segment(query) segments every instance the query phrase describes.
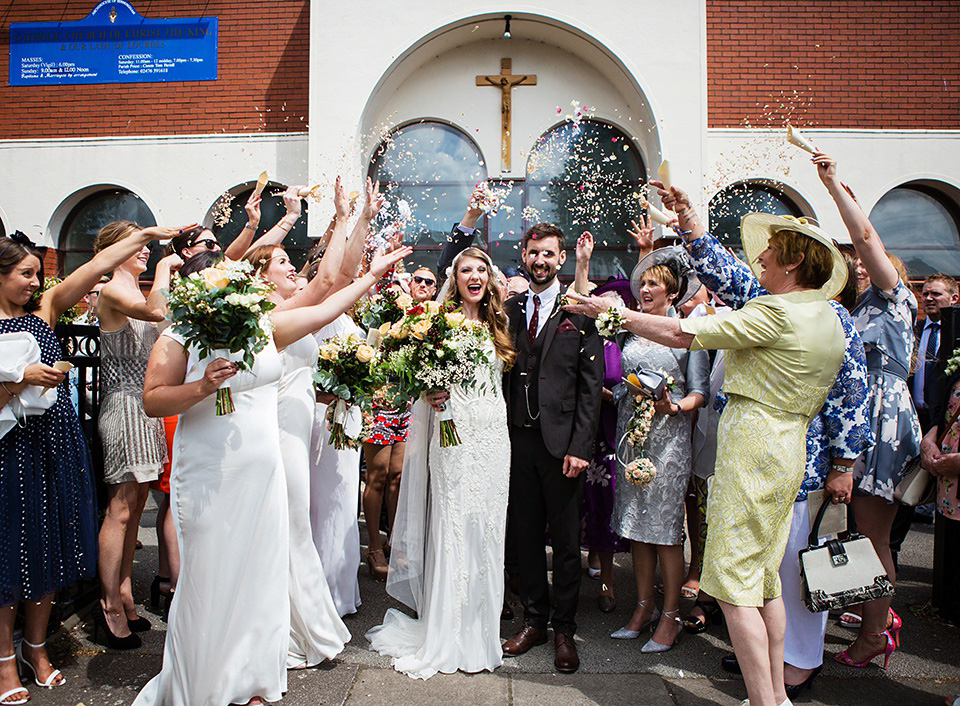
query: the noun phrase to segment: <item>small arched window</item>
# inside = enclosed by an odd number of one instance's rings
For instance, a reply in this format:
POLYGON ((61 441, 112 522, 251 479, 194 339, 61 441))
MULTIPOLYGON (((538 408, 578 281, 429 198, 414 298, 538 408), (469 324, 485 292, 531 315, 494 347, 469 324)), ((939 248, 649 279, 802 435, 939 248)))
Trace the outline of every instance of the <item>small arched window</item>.
MULTIPOLYGON (((128 220, 145 227, 156 225, 156 219, 147 205, 135 194, 129 190, 117 188, 96 192, 82 199, 70 212, 64 222, 59 240, 58 250, 60 260, 58 268, 66 274, 70 274, 80 266, 92 258, 94 240, 101 227, 110 222, 117 220, 128 220)), ((153 268, 160 258, 161 248, 153 247, 145 277, 152 277, 153 268)))
MULTIPOLYGON (((386 204, 374 227, 383 227, 400 216, 399 203, 404 200, 410 209, 410 217, 405 226, 404 243, 414 246, 413 263, 435 267, 439 254, 452 228, 462 217, 475 185, 488 177, 485 165, 477 146, 461 131, 444 123, 423 121, 398 128, 382 142, 373 156, 368 173, 371 179, 380 182, 381 193, 386 196, 386 204)), ((483 248, 486 234, 482 232, 476 243, 483 248)))
POLYGON ((870 213, 870 219, 888 251, 898 255, 906 265, 911 277, 921 278, 939 271, 954 276, 960 275, 960 208, 941 191, 931 186, 920 184, 907 184, 895 188, 888 192, 879 200, 870 213))
MULTIPOLYGON (((210 226, 224 250, 238 236, 248 221, 244 206, 254 190, 252 186, 233 188, 211 206, 209 216, 212 220, 210 226), (228 205, 222 206, 226 200, 228 205)), ((287 186, 269 181, 261 194, 261 217, 259 226, 251 242, 254 241, 278 223, 287 212, 282 196, 287 186)), ((307 200, 301 200, 301 216, 281 243, 295 267, 299 270, 304 264, 314 241, 307 234, 307 216, 308 204, 307 200)))
POLYGON ((710 232, 722 243, 738 251, 741 250, 740 224, 743 217, 749 213, 757 212, 800 217, 804 215, 795 202, 773 186, 751 182, 742 182, 730 186, 715 194, 709 203, 710 225, 710 232))

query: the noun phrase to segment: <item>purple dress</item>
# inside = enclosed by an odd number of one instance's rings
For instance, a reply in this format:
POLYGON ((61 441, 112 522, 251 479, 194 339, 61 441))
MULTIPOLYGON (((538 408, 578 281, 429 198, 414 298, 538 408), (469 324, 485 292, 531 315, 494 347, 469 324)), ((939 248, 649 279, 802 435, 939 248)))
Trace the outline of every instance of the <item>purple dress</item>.
MULTIPOLYGON (((618 536, 610 528, 615 493, 616 477, 615 449, 616 445, 617 408, 613 403, 602 402, 594 456, 587 468, 583 494, 583 521, 582 546, 589 551, 613 553, 629 551, 630 542, 618 536)), ((622 381, 621 351, 617 345, 610 341, 604 341, 605 372, 603 386, 610 390, 622 381)))

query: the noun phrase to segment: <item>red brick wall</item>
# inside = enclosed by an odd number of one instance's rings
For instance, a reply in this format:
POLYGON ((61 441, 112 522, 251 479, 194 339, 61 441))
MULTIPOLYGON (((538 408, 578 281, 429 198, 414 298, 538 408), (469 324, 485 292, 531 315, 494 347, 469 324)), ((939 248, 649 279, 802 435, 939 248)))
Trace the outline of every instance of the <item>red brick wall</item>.
POLYGON ((8 85, 9 65, 9 23, 16 22, 73 21, 83 19, 96 5, 96 0, 12 0, 0 8, 0 106, 0 139, 42 138, 117 135, 185 134, 306 131, 308 118, 309 0, 272 0, 264 4, 247 0, 220 0, 210 3, 187 0, 134 0, 133 5, 142 16, 152 19, 179 17, 215 16, 219 18, 218 80, 214 81, 37 87, 8 85))
POLYGON ((707 0, 708 123, 710 127, 779 127, 787 117, 796 124, 830 128, 892 129, 960 129, 960 4, 955 0, 795 0, 707 0))

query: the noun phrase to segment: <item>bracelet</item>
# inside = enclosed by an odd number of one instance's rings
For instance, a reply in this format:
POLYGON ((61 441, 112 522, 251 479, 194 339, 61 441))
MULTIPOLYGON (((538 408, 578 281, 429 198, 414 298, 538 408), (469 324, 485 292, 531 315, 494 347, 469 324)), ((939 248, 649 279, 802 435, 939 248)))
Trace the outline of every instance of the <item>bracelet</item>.
POLYGON ((244 225, 243 229, 251 229, 255 230, 257 228, 248 222, 246 225, 244 225))
POLYGON ((10 391, 7 387, 5 383, 6 382, 0 382, 0 384, 5 392, 13 398, 18 398, 18 394, 10 391))
POLYGON ((835 471, 839 473, 847 473, 852 472, 853 469, 852 466, 846 466, 832 461, 830 468, 831 471, 835 471))

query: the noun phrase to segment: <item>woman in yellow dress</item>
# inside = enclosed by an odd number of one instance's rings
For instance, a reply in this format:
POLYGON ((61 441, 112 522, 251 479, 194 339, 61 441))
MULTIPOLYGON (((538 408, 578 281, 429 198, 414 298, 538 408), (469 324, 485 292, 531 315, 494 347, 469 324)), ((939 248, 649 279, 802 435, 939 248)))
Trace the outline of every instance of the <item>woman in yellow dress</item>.
MULTIPOLYGON (((804 476, 806 430, 834 382, 844 354, 845 341, 841 325, 827 301, 841 291, 847 276, 846 264, 830 238, 804 220, 758 213, 745 216, 740 230, 749 265, 770 295, 755 298, 738 311, 695 319, 668 319, 625 310, 623 328, 658 343, 676 348, 725 349, 726 375, 723 389, 730 399, 719 421, 716 471, 708 508, 710 532, 706 542, 701 588, 721 603, 752 706, 789 705, 783 682, 783 647, 785 619, 778 572, 790 528, 793 501, 804 476)), ((678 227, 696 237, 704 230, 685 193, 674 187, 659 191, 665 205, 678 213, 678 227)), ((609 309, 608 300, 570 295, 569 310, 595 317, 609 309)))

